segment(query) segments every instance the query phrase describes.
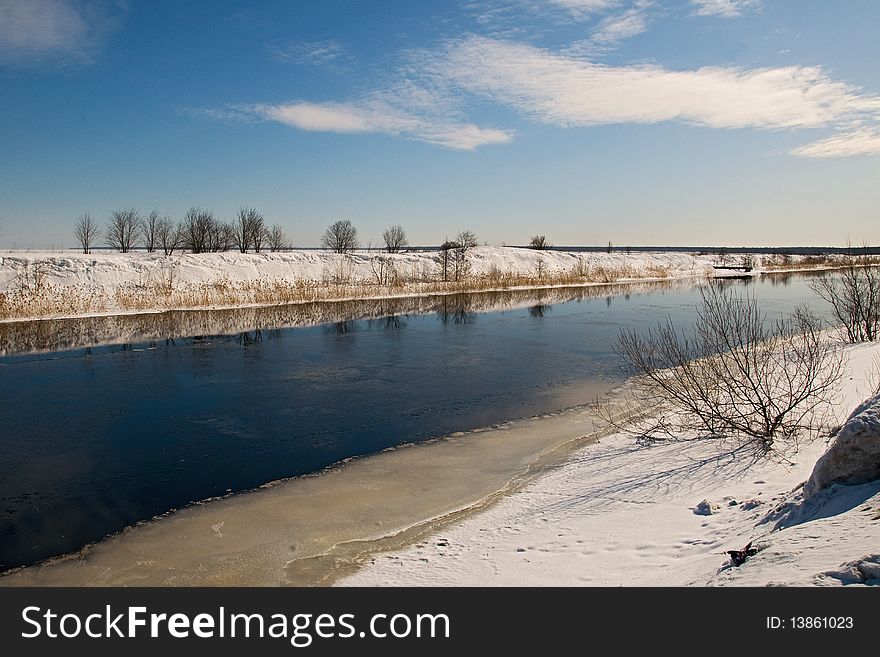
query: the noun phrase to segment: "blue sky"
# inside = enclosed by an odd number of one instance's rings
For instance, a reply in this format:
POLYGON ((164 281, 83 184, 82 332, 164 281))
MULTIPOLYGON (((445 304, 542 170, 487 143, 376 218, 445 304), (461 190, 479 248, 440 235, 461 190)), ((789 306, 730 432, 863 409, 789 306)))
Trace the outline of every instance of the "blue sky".
POLYGON ((414 243, 434 244, 466 227, 490 243, 520 244, 543 232, 553 244, 831 244, 880 242, 880 3, 868 0, 840 3, 809 0, 471 0, 441 2, 329 0, 310 2, 0 0, 0 246, 11 248, 71 246, 71 223, 84 211, 103 220, 114 207, 132 206, 178 217, 195 204, 229 218, 242 205, 256 206, 271 223, 283 224, 297 245, 314 245, 328 222, 349 217, 375 243, 386 225, 402 223, 414 243))

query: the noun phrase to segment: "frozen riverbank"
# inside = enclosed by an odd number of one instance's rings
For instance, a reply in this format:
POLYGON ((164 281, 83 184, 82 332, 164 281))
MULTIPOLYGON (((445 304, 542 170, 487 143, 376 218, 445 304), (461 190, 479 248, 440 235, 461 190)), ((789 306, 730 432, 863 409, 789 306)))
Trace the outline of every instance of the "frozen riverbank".
MULTIPOLYGON (((357 299, 397 298, 462 292, 605 284, 619 282, 699 278, 714 275, 719 255, 667 252, 652 253, 540 251, 520 248, 484 246, 469 249, 463 271, 458 277, 443 271, 440 255, 435 251, 388 254, 368 251, 345 255, 315 251, 244 254, 232 252, 197 254, 102 253, 8 252, 0 255, 0 321, 156 312, 171 309, 229 308, 357 299)), ((727 264, 738 264, 746 256, 739 256, 727 264)), ((781 271, 781 265, 774 260, 772 271, 781 271)), ((757 265, 764 261, 754 256, 750 261, 757 265)), ((766 270, 757 268, 750 275, 766 270)))

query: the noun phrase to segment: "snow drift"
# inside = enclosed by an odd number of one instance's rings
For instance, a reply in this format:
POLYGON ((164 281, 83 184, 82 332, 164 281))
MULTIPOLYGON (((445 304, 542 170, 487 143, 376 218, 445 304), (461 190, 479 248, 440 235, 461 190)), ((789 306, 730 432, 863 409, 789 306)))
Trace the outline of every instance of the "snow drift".
POLYGON ((840 430, 826 453, 821 456, 804 488, 804 498, 808 500, 834 483, 856 485, 880 479, 880 394, 877 394, 856 407, 840 430))

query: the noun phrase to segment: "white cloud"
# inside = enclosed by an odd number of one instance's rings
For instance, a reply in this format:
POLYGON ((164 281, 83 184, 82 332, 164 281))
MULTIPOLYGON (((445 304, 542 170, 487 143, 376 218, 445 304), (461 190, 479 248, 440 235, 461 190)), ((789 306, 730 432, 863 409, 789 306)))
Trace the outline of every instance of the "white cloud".
POLYGON ((576 16, 583 16, 602 12, 611 8, 620 3, 619 0, 548 0, 550 4, 560 7, 569 11, 576 16))
POLYGON ((862 95, 852 86, 828 78, 818 67, 796 67, 749 69, 710 67, 677 72, 657 66, 607 66, 527 45, 473 36, 450 44, 445 55, 423 63, 433 73, 468 91, 514 108, 540 122, 562 126, 586 126, 617 123, 655 123, 675 120, 717 128, 754 127, 768 129, 801 128, 822 126, 880 112, 880 97, 862 95))
POLYGON ((619 15, 609 16, 602 20, 592 40, 600 44, 614 44, 647 31, 647 20, 644 11, 639 8, 633 8, 619 15))
POLYGON ((335 40, 325 40, 321 41, 302 41, 285 45, 273 44, 268 47, 270 54, 279 61, 317 66, 327 68, 344 68, 352 63, 353 58, 342 44, 335 40))
POLYGON ((0 0, 0 64, 15 66, 25 66, 50 62, 66 64, 81 64, 90 63, 98 53, 105 37, 116 25, 118 12, 104 2, 83 0, 0 0))
POLYGON ((835 158, 866 155, 880 155, 880 132, 869 130, 858 130, 837 135, 799 147, 790 152, 794 155, 803 157, 820 158, 835 158))
POLYGON ((306 131, 350 133, 357 133, 382 131, 378 116, 370 116, 370 112, 349 104, 297 102, 292 104, 271 106, 259 106, 259 112, 269 119, 306 131))
POLYGON ((481 127, 471 124, 407 111, 395 106, 383 98, 385 93, 373 95, 357 102, 347 103, 323 103, 299 102, 277 105, 260 105, 254 107, 254 112, 265 118, 305 131, 345 133, 378 133, 409 138, 456 150, 472 150, 483 145, 506 143, 512 140, 513 134, 509 131, 481 127))
POLYGON ((760 6, 760 0, 690 0, 691 4, 695 6, 694 13, 703 16, 720 16, 729 18, 739 16, 745 11, 754 7, 760 6))

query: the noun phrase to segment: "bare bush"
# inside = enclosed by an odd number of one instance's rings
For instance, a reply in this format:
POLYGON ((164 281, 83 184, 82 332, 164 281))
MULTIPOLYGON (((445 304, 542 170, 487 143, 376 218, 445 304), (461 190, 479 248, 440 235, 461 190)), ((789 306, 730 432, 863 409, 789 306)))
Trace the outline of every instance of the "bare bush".
POLYGON ((406 233, 403 227, 399 225, 394 225, 385 229, 382 236, 386 252, 391 253, 397 253, 409 244, 406 233))
POLYGON ((531 237, 529 244, 530 248, 538 250, 545 250, 551 247, 547 240, 545 235, 536 235, 531 237))
POLYGON ((99 229, 97 224, 88 213, 85 213, 76 220, 74 227, 74 236, 82 249, 84 254, 90 254, 92 247, 98 238, 99 229))
POLYGON ((846 258, 841 269, 834 275, 825 274, 811 283, 812 290, 832 306, 834 316, 843 327, 849 342, 861 342, 877 340, 880 329, 880 271, 865 249, 861 254, 846 258))
POLYGON ((701 301, 692 335, 679 331, 670 320, 643 335, 624 330, 619 337, 619 354, 638 374, 633 383, 632 395, 646 407, 660 407, 650 431, 667 433, 692 432, 704 437, 728 436, 763 454, 796 451, 799 437, 820 430, 844 370, 843 352, 822 332, 819 321, 806 309, 800 308, 791 318, 768 322, 753 297, 737 295, 719 284, 701 288, 701 301))
POLYGON ((268 247, 271 252, 276 252, 289 247, 288 246, 289 240, 283 228, 280 225, 276 224, 266 233, 266 242, 268 247))
POLYGON ((388 256, 379 255, 370 258, 369 265, 374 282, 378 285, 396 285, 399 281, 394 261, 388 256))
POLYGON ((337 221, 330 225, 324 232, 321 239, 322 246, 336 253, 348 253, 358 248, 359 242, 357 229, 353 225, 349 219, 337 221))
POLYGON ((127 208, 120 210, 114 210, 109 217, 105 235, 106 240, 109 245, 118 251, 125 253, 129 253, 136 244, 138 234, 140 226, 140 217, 138 211, 132 208, 127 208))

